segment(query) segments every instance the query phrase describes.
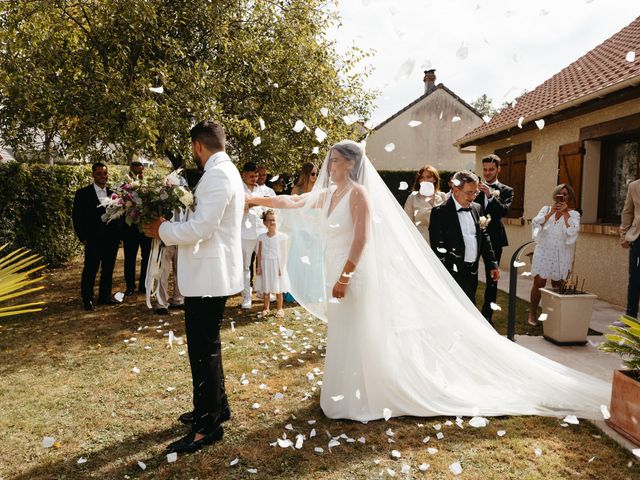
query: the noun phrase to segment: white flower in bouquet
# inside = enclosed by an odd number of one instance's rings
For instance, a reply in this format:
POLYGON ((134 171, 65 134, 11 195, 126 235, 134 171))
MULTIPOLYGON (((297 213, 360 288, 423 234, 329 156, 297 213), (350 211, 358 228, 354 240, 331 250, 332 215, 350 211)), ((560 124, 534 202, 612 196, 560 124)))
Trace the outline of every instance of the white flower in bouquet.
POLYGON ((183 181, 180 175, 182 171, 182 169, 178 169, 170 173, 165 179, 165 181, 166 185, 171 186, 179 186, 183 184, 183 181))
POLYGON ((480 227, 482 230, 486 229, 489 224, 491 220, 491 216, 489 215, 485 216, 482 216, 480 217, 478 222, 480 227))
POLYGON ((183 187, 178 187, 178 193, 180 201, 184 206, 188 208, 189 207, 193 204, 194 198, 192 192, 191 192, 183 187))

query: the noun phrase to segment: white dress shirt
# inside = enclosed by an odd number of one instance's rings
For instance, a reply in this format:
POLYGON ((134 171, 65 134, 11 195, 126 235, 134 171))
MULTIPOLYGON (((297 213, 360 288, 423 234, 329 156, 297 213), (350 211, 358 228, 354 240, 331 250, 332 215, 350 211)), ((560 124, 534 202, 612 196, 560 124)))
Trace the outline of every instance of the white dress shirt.
MULTIPOLYGON (((484 206, 485 210, 488 205, 488 203, 494 199, 493 195, 487 196, 485 193, 484 198, 484 206)), ((497 181, 493 182, 495 183, 487 184, 491 192, 497 189, 498 188, 497 183, 497 181)))
MULTIPOLYGON (((267 207, 253 206, 246 211, 242 220, 242 225, 241 238, 244 240, 257 240, 258 236, 268 231, 263 222, 262 217, 263 212, 267 210, 267 207)), ((245 193, 260 197, 271 197, 267 189, 270 187, 256 185, 252 190, 243 182, 245 193)))
POLYGON ((99 204, 101 204, 103 199, 106 199, 108 195, 107 196, 107 192, 106 187, 104 188, 99 187, 95 182, 93 185, 99 201, 99 204))
POLYGON ((458 211, 462 206, 457 201, 453 195, 452 196, 458 215, 459 221, 465 246, 465 250, 464 261, 468 263, 472 263, 476 261, 478 257, 478 248, 476 234, 476 228, 475 221, 471 212, 469 211, 458 211))

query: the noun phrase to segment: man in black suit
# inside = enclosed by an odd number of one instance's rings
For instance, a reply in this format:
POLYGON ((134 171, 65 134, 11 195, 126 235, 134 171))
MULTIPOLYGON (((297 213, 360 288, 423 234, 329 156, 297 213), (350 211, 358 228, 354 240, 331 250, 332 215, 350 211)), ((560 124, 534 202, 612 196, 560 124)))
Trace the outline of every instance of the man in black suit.
MULTIPOLYGON (((475 201, 481 206, 481 214, 486 217, 491 217, 486 229, 490 238, 497 264, 500 264, 503 247, 508 245, 507 235, 501 219, 507 214, 513 200, 513 189, 498 181, 501 159, 496 155, 492 154, 482 158, 483 176, 484 181, 479 184, 480 193, 475 201)), ((486 286, 483 306, 481 311, 483 316, 491 323, 493 312, 491 304, 496 302, 498 286, 496 281, 492 279, 490 265, 485 265, 486 286)))
POLYGON ((95 182, 76 191, 73 204, 72 217, 74 229, 79 239, 85 246, 84 263, 81 281, 81 295, 85 310, 93 310, 94 290, 95 278, 99 268, 101 268, 99 287, 98 303, 109 305, 119 303, 111 298, 112 276, 119 245, 119 231, 117 221, 106 225, 100 217, 105 213, 105 208, 100 206, 100 199, 105 198, 113 192, 107 188, 108 172, 106 165, 102 163, 97 163, 92 166, 92 175, 95 182))
MULTIPOLYGON (((122 227, 123 234, 124 266, 124 273, 126 285, 125 296, 130 296, 135 292, 136 286, 136 263, 138 251, 140 249, 142 259, 140 273, 138 283, 138 289, 139 293, 146 293, 145 283, 146 279, 146 274, 151 248, 151 239, 147 237, 139 230, 138 225, 133 224, 130 226, 125 223, 122 227)), ((133 180, 142 180, 144 173, 144 167, 141 162, 135 161, 130 164, 129 177, 133 180)))
POLYGON ((479 224, 480 212, 480 205, 472 202, 478 194, 478 177, 470 171, 459 171, 452 177, 452 196, 443 204, 436 207, 432 210, 429 231, 432 249, 465 293, 474 304, 478 281, 478 268, 481 255, 485 264, 491 266, 491 276, 497 281, 500 274, 486 229, 479 224))

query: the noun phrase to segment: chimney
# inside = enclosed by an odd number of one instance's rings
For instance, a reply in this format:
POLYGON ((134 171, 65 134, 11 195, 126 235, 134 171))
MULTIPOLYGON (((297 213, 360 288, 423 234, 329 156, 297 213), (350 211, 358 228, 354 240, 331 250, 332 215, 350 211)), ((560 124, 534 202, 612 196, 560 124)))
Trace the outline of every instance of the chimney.
POLYGON ((436 89, 435 81, 436 81, 435 69, 431 69, 429 70, 425 70, 424 72, 424 76, 423 81, 425 84, 425 94, 426 94, 430 93, 436 89))

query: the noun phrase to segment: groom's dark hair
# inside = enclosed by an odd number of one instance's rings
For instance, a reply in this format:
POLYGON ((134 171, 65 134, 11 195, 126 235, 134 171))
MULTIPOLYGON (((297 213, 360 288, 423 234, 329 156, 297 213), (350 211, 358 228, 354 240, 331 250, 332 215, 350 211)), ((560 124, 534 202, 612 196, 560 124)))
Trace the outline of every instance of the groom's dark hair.
POLYGON ((99 168, 106 168, 106 166, 104 163, 100 162, 97 162, 92 165, 92 173, 93 173, 99 168))
POLYGON ((190 134, 192 142, 198 141, 204 145, 208 150, 215 151, 224 150, 226 138, 223 127, 211 120, 203 120, 197 124, 191 129, 190 134))

